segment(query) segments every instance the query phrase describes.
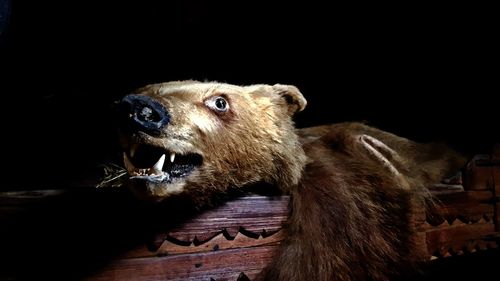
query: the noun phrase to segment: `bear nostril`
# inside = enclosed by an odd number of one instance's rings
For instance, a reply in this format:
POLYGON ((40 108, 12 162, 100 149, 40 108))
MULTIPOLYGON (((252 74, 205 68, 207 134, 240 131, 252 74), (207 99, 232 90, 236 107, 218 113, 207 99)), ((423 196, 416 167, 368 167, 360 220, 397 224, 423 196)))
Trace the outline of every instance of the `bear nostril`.
POLYGON ((163 105, 156 100, 150 97, 137 95, 128 95, 121 100, 118 105, 120 122, 120 127, 127 132, 132 132, 141 131, 154 136, 157 136, 161 134, 161 130, 169 123, 170 119, 168 112, 163 105))

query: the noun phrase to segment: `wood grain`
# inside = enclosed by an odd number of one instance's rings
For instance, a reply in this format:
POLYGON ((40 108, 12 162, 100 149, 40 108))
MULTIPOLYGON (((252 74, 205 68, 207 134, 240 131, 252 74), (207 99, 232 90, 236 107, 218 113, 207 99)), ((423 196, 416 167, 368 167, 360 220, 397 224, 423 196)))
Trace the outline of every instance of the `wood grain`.
POLYGON ((251 280, 255 280, 260 271, 269 263, 276 250, 276 246, 267 246, 223 250, 201 253, 187 253, 187 254, 153 258, 142 258, 124 259, 113 261, 106 269, 88 278, 87 280, 199 280, 236 281, 242 272, 251 280))
POLYGON ((234 238, 240 231, 246 232, 256 237, 261 235, 265 237, 278 231, 286 220, 288 216, 288 204, 289 200, 288 196, 275 196, 269 197, 256 195, 236 199, 228 202, 213 210, 207 211, 183 223, 178 227, 165 233, 165 238, 169 237, 176 240, 187 243, 201 244, 216 236, 223 232, 230 237, 234 238))

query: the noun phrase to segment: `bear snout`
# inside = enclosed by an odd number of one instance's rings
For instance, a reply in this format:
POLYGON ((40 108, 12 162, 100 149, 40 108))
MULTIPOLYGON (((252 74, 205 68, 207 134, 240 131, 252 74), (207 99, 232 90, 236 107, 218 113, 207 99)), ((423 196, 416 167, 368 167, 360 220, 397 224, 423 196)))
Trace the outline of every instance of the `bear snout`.
POLYGON ((162 130, 170 121, 170 116, 166 108, 159 102, 151 97, 132 94, 126 96, 119 102, 117 107, 118 111, 118 117, 121 129, 126 132, 131 133, 140 131, 153 136, 157 136, 161 135, 162 130))

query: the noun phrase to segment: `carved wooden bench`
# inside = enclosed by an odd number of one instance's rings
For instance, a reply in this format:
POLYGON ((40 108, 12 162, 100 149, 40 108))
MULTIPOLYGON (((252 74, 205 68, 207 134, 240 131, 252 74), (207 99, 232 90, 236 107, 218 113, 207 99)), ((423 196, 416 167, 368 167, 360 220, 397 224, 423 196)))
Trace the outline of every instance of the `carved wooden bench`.
MULTIPOLYGON (((7 265, 0 273, 0 279, 9 279, 37 277, 79 279, 102 280, 255 280, 258 274, 269 262, 283 237, 281 228, 288 215, 288 196, 272 196, 250 195, 234 199, 214 209, 191 215, 178 214, 168 210, 163 213, 133 203, 127 195, 117 197, 116 190, 100 191, 84 189, 79 191, 39 191, 3 193, 0 197, 0 219, 2 223, 0 251, 1 264, 7 265), (50 254, 55 254, 56 258, 49 258, 50 254)), ((430 213, 422 208, 414 214, 413 220, 418 230, 416 239, 418 248, 431 261, 500 247, 500 147, 490 155, 477 155, 468 164, 462 174, 463 184, 441 184, 429 188, 436 199, 436 205, 430 213)))

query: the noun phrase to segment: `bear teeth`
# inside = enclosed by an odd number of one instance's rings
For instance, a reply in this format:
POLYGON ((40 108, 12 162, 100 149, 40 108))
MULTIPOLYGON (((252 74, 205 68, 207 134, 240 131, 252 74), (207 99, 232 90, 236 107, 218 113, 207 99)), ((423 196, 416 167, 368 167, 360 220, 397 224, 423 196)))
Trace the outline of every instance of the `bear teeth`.
POLYGON ((154 165, 150 170, 152 169, 154 174, 161 175, 163 173, 162 171, 166 156, 163 154, 160 158, 154 165))
POLYGON ((131 174, 134 173, 137 169, 135 167, 131 162, 128 157, 126 153, 123 153, 124 164, 126 169, 130 175, 131 174))
MULTIPOLYGON (((150 175, 159 176, 163 176, 164 174, 162 170, 165 162, 166 155, 164 154, 160 157, 158 161, 154 164, 152 168, 146 169, 140 169, 135 167, 131 162, 126 153, 123 153, 124 163, 125 167, 127 171, 130 176, 141 176, 150 175)), ((175 153, 174 156, 175 158, 175 153)), ((171 158, 172 160, 172 155, 171 158)))
POLYGON ((130 150, 130 156, 133 158, 137 149, 137 148, 139 145, 135 143, 131 145, 130 150))
POLYGON ((176 154, 173 152, 171 152, 170 155, 170 162, 173 163, 175 159, 176 154))

